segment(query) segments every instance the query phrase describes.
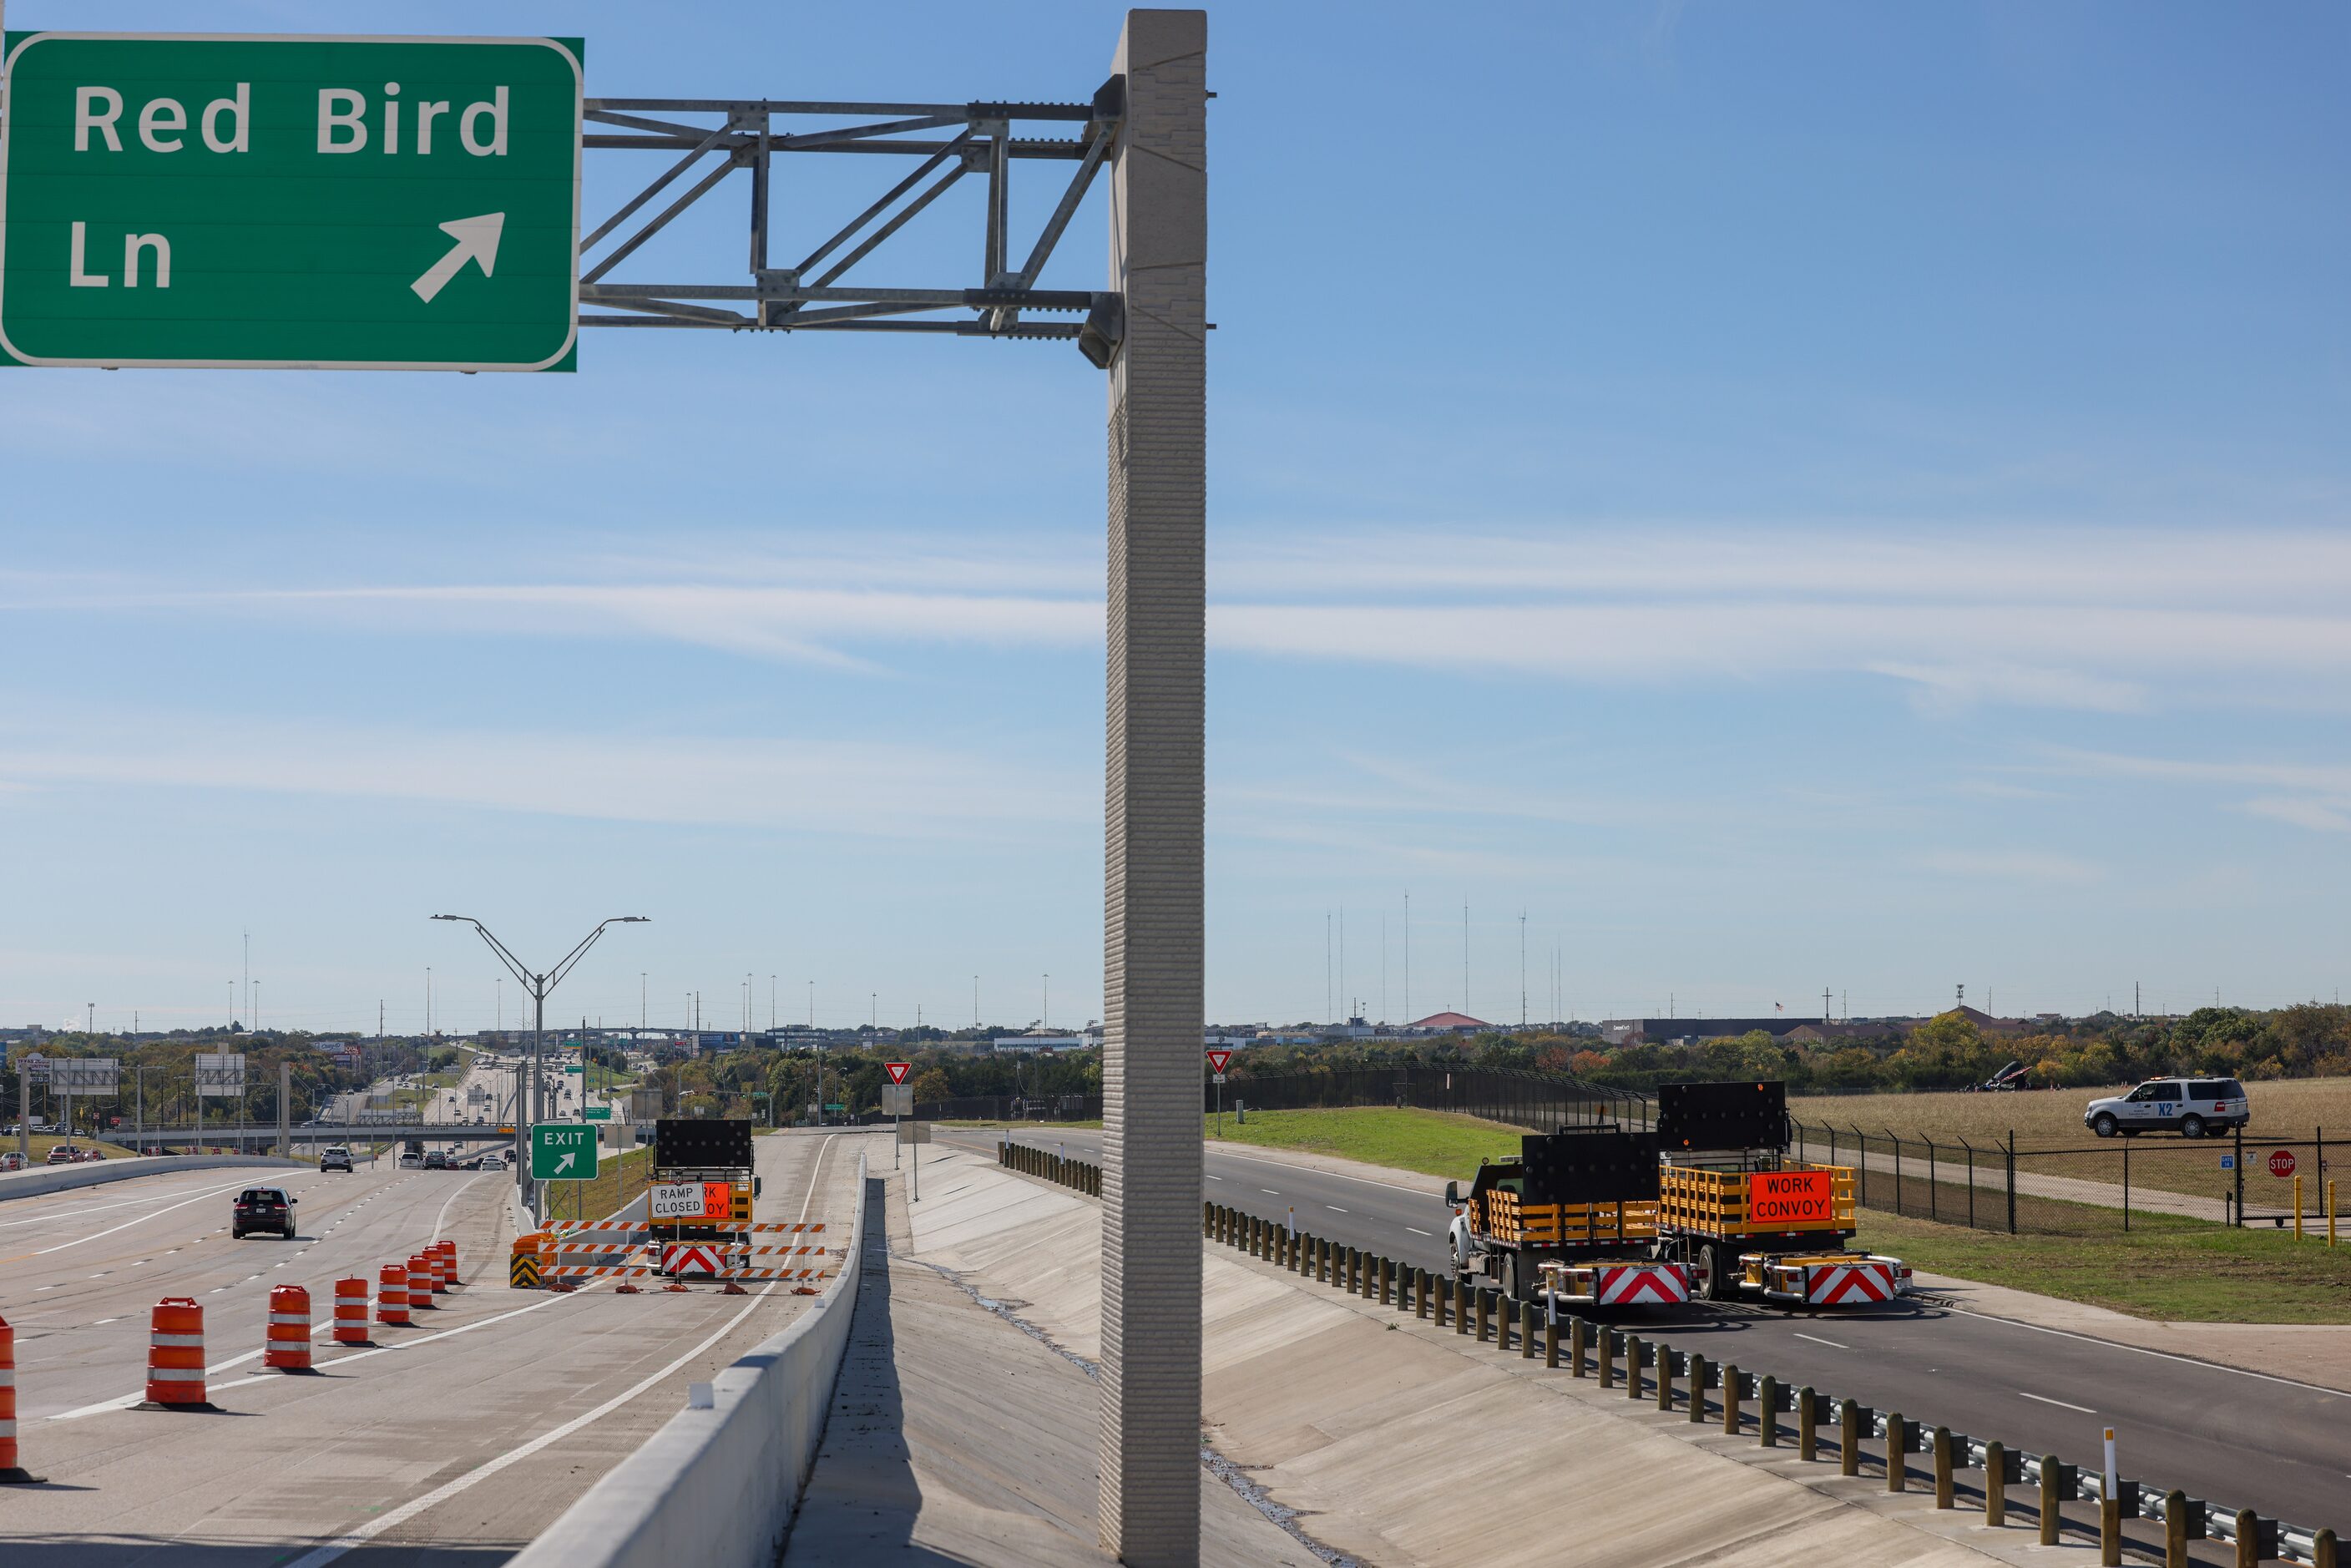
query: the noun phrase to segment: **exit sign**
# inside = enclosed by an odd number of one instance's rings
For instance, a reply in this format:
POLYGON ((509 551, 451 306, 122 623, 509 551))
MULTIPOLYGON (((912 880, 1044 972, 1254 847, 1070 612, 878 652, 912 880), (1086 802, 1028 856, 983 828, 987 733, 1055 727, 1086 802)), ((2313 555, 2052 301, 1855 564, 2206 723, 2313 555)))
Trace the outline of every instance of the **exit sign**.
POLYGON ((580 42, 564 39, 190 36, 30 32, 6 35, 7 118, 0 127, 0 361, 31 365, 515 371, 570 369, 574 347, 581 107, 580 42))

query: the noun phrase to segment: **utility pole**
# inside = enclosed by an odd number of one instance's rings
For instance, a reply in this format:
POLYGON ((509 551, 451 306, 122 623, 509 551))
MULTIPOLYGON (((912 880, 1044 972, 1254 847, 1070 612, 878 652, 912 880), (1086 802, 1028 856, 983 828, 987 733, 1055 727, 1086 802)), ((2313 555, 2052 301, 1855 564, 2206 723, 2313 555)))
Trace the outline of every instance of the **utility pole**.
POLYGON ((1469 906, 1466 898, 1463 907, 1463 977, 1461 1010, 1464 1014, 1468 1013, 1469 1003, 1469 906))
POLYGON ((1410 990, 1410 895, 1407 888, 1404 894, 1403 970, 1403 1007, 1404 1021, 1410 1022, 1411 1005, 1409 998, 1410 990))
POLYGON ((1831 989, 1824 987, 1823 993, 1823 1026, 1829 1025, 1832 1021, 1831 1008, 1831 989))
POLYGON ((1526 951, 1526 914, 1522 908, 1520 919, 1521 934, 1520 952, 1521 985, 1521 1030, 1525 1029, 1527 1022, 1526 951))

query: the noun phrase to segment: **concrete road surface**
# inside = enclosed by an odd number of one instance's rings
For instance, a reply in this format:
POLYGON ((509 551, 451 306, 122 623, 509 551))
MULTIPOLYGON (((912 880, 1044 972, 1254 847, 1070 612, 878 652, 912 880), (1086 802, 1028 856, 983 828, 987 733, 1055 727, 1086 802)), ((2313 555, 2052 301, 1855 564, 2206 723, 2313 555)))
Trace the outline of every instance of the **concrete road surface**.
MULTIPOLYGON (((478 1563, 503 1561, 681 1406, 684 1390, 786 1323, 808 1301, 784 1287, 752 1287, 754 1295, 517 1291, 506 1287, 508 1176, 392 1170, 389 1159, 349 1176, 290 1173, 277 1181, 298 1196, 298 1238, 229 1238, 230 1173, 191 1173, 0 1205, 0 1312, 16 1328, 22 1461, 51 1484, 2 1493, 9 1568, 108 1568, 116 1564, 323 1564, 350 1554, 353 1563, 478 1563), (340 1350, 329 1340, 333 1281, 407 1255, 438 1235, 456 1239, 466 1286, 408 1328, 375 1328, 376 1350, 340 1350), (204 1306, 208 1389, 221 1414, 139 1411, 150 1309, 163 1295, 189 1295, 204 1306), (311 1291, 317 1375, 292 1376, 258 1366, 267 1290, 299 1283, 311 1291)), ((760 1139, 761 1219, 821 1218, 842 1228, 853 1210, 856 1134, 760 1139)))
MULTIPOLYGON (((2351 1394, 1912 1301, 1899 1305, 1802 1313, 1742 1303, 1625 1310, 1624 1322, 1668 1337, 1678 1346, 1973 1435, 2089 1465, 2097 1462, 2105 1426, 2116 1427, 2124 1475, 2310 1527, 2351 1528, 2351 1394)), ((1211 1141, 1206 1156, 1206 1197, 1272 1220, 1295 1209, 1300 1228, 1427 1269, 1445 1269, 1447 1213, 1440 1197, 1383 1182, 1321 1172, 1211 1141)), ((1018 1134, 1021 1142, 1098 1161, 1101 1133, 1041 1127, 1018 1134)), ((993 1152, 997 1133, 939 1128, 938 1139, 993 1152)))

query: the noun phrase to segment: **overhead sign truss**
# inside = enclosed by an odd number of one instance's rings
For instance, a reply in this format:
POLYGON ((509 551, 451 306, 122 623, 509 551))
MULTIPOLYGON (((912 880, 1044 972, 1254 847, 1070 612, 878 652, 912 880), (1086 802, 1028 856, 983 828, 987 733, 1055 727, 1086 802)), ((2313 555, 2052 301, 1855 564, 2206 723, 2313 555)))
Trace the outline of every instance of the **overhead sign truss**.
POLYGON ((580 262, 580 326, 904 332, 1074 340, 1097 366, 1108 366, 1124 332, 1120 298, 1113 292, 1037 288, 1041 272, 1114 144, 1123 110, 1123 79, 1113 78, 1087 103, 883 103, 635 98, 586 99, 584 149, 671 152, 675 162, 581 236, 580 262), (772 166, 784 155, 872 155, 914 161, 914 168, 795 257, 783 251, 771 215, 772 166), (936 287, 877 287, 849 275, 963 179, 977 176, 987 190, 977 283, 936 287), (612 276, 646 242, 738 171, 747 172, 748 247, 745 272, 733 280, 636 281, 612 276), (1074 165, 1040 230, 1022 253, 1010 229, 1009 192, 1014 164, 1074 165), (1014 135, 1021 126, 1071 130, 1074 134, 1014 135))

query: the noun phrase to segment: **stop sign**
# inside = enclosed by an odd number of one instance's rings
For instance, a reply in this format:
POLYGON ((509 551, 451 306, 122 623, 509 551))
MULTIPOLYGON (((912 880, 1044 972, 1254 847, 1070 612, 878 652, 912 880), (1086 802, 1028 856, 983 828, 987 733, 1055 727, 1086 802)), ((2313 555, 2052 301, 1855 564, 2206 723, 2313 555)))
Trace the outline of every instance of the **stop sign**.
POLYGON ((2280 1149, 2272 1152, 2268 1158, 2268 1169, 2273 1176, 2281 1178, 2289 1177, 2294 1173, 2296 1166, 2296 1157, 2291 1150, 2280 1149))

